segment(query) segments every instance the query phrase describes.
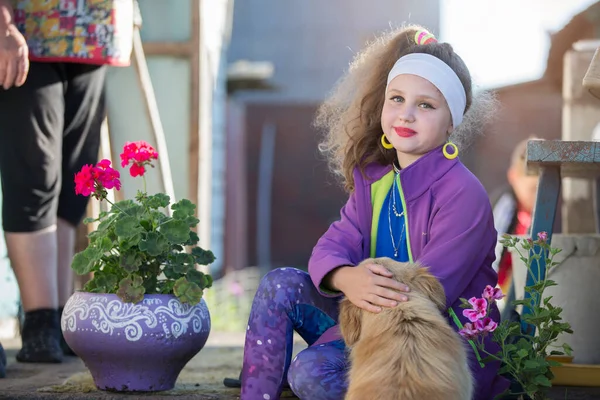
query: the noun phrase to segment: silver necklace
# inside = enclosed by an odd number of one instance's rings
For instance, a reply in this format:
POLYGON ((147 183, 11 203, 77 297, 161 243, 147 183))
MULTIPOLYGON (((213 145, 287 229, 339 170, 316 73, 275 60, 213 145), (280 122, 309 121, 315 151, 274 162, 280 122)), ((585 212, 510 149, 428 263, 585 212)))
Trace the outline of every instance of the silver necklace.
MULTIPOLYGON (((397 245, 396 244, 393 234, 391 219, 392 209, 392 200, 389 203, 388 221, 389 227, 389 231, 394 251, 394 256, 398 258, 398 253, 404 236, 405 228, 405 224, 402 224, 402 228, 400 238, 397 245)), ((396 184, 397 174, 394 178, 392 189, 393 201, 394 202, 393 209, 395 216, 399 218, 404 215, 404 209, 401 213, 397 213, 395 205, 396 199, 395 201, 396 184)))
POLYGON ((396 174, 395 173, 393 185, 392 191, 393 190, 392 194, 393 196, 393 201, 392 205, 393 211, 396 217, 401 218, 404 214, 404 210, 400 213, 398 213, 396 205, 397 203, 396 196, 397 190, 396 185, 396 181, 400 172, 398 168, 397 168, 395 164, 393 164, 394 169, 396 174))

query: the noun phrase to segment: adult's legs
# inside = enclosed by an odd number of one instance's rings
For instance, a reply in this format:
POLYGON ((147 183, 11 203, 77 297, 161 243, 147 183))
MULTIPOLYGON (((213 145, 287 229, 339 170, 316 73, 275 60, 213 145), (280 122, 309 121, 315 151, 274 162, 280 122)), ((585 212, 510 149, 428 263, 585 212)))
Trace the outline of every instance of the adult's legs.
POLYGON ((35 362, 61 362, 62 356, 58 340, 59 331, 57 307, 58 303, 57 284, 56 215, 58 195, 61 183, 60 168, 64 110, 63 93, 63 76, 60 69, 55 64, 31 63, 28 79, 22 87, 5 90, 0 89, 0 173, 2 180, 3 202, 3 222, 8 254, 18 282, 25 318, 22 334, 23 346, 17 357, 18 361, 35 362))

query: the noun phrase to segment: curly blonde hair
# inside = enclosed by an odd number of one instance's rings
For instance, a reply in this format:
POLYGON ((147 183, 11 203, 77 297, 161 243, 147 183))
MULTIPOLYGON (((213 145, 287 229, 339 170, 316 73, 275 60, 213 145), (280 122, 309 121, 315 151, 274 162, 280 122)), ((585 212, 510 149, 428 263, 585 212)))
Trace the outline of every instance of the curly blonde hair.
POLYGON ((380 118, 385 98, 384 96, 388 73, 399 58, 409 53, 427 53, 440 59, 450 66, 458 76, 466 92, 467 98, 464 120, 452 133, 451 140, 462 147, 466 144, 466 139, 481 131, 480 124, 487 121, 489 112, 494 101, 490 95, 485 93, 479 96, 477 107, 474 108, 471 76, 464 62, 454 51, 450 44, 440 42, 421 45, 416 44, 414 38, 417 31, 426 29, 416 25, 410 25, 384 33, 369 44, 362 52, 358 53, 351 64, 347 74, 340 80, 331 94, 318 109, 314 125, 325 132, 325 137, 319 145, 320 151, 329 156, 330 168, 334 174, 340 177, 345 189, 349 192, 354 190, 353 170, 358 166, 362 172, 367 164, 374 161, 387 166, 396 160, 396 150, 386 150, 381 144, 380 139, 383 134, 380 118))

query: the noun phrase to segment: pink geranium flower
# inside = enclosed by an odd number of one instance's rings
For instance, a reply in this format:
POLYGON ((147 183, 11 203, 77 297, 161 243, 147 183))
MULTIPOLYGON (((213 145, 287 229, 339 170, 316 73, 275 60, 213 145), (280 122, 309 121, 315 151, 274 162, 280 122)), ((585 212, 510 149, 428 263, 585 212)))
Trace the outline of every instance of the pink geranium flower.
POLYGON ((104 188, 109 189, 115 188, 120 191, 121 186, 120 177, 120 173, 116 170, 110 167, 111 162, 106 159, 102 159, 97 165, 95 169, 97 174, 97 179, 104 188))
POLYGON ((487 306, 488 304, 486 299, 482 298, 478 298, 472 297, 469 301, 473 309, 467 309, 463 310, 463 315, 468 318, 472 323, 486 316, 487 310, 487 306))
POLYGON ((131 163, 130 173, 132 177, 143 176, 146 170, 144 166, 148 165, 152 166, 151 161, 158 159, 158 154, 154 148, 145 141, 139 141, 135 142, 126 142, 123 151, 120 155, 122 167, 125 167, 131 163))
POLYGON ((75 182, 75 192, 79 195, 88 196, 95 191, 95 174, 94 167, 88 164, 83 166, 81 170, 75 174, 74 180, 75 182))
POLYGON ((473 324, 469 322, 469 323, 464 324, 464 326, 459 332, 460 335, 467 339, 472 339, 476 337, 480 334, 479 330, 473 326, 473 324))
POLYGON ((80 195, 87 196, 92 195, 98 199, 106 197, 106 189, 115 189, 120 190, 121 186, 120 177, 120 173, 116 170, 110 167, 110 160, 103 159, 94 166, 88 164, 83 166, 81 170, 75 174, 74 180, 75 184, 75 192, 80 195))
POLYGON ((485 334, 492 332, 497 328, 498 324, 489 317, 485 317, 484 319, 479 320, 475 322, 475 327, 480 333, 485 334))
POLYGON ((548 236, 547 232, 543 231, 544 232, 539 232, 537 235, 539 240, 543 242, 547 241, 548 237, 548 236))
POLYGON ((504 296, 500 288, 495 288, 489 285, 487 285, 483 292, 482 297, 488 301, 493 301, 502 299, 504 296))

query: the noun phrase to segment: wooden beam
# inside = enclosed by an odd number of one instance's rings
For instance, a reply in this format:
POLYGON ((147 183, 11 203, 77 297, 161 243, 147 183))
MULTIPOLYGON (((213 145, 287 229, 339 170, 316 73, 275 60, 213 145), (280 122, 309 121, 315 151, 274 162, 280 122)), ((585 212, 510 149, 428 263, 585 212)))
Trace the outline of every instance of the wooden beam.
MULTIPOLYGON (((161 182, 163 186, 164 193, 168 195, 173 203, 176 200, 166 141, 158 107, 149 71, 147 65, 140 33, 138 28, 134 26, 133 45, 133 62, 142 94, 142 98, 144 105, 144 109, 149 122, 158 153, 160 154, 158 161, 160 168, 161 182)), ((172 216, 172 211, 170 207, 166 209, 167 215, 172 216)))
MULTIPOLYGON (((190 129, 188 141, 189 161, 189 182, 188 186, 189 190, 189 198, 193 203, 198 205, 199 154, 200 116, 200 47, 201 42, 200 21, 200 0, 193 0, 191 3, 191 18, 192 36, 190 41, 191 47, 190 57, 191 65, 191 78, 190 125, 190 129)), ((199 205, 195 211, 199 213, 199 205)))
POLYGON ((194 45, 191 40, 187 42, 144 42, 143 47, 144 51, 147 56, 158 56, 162 55, 166 56, 186 58, 193 56, 194 50, 194 45))

